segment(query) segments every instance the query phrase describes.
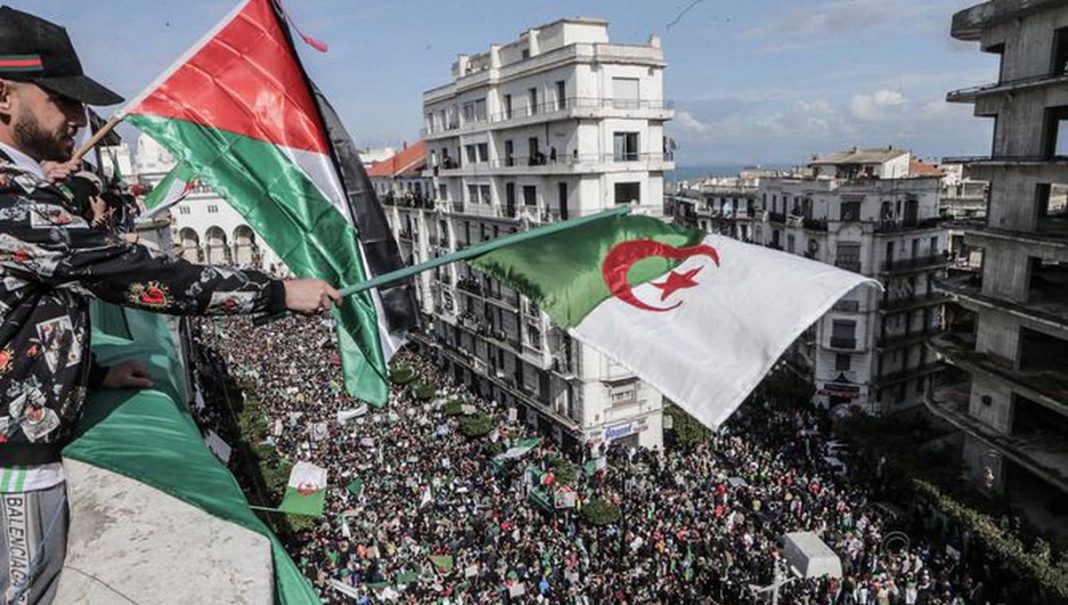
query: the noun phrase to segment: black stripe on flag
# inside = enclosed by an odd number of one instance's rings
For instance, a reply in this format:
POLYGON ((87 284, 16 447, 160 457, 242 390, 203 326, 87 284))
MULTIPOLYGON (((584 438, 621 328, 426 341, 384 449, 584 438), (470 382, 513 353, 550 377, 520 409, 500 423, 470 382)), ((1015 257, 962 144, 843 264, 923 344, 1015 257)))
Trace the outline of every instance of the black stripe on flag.
MULTIPOLYGON (((405 266, 401 258, 398 246, 388 225, 385 213, 363 164, 350 137, 330 103, 316 86, 312 84, 338 169, 366 260, 372 276, 381 275, 405 266)), ((419 313, 411 278, 378 289, 385 316, 385 321, 390 333, 415 329, 419 324, 419 313)))

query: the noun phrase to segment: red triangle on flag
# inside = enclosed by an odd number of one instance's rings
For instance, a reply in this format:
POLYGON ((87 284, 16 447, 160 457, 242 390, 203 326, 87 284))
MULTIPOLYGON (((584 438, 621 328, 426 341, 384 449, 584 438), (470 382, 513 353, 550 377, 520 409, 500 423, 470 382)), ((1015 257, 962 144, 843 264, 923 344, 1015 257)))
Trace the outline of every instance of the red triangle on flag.
POLYGON ((301 70, 297 56, 288 39, 270 0, 249 0, 233 16, 212 34, 153 89, 125 113, 150 115, 179 119, 296 149, 327 153, 329 149, 313 97, 301 70))

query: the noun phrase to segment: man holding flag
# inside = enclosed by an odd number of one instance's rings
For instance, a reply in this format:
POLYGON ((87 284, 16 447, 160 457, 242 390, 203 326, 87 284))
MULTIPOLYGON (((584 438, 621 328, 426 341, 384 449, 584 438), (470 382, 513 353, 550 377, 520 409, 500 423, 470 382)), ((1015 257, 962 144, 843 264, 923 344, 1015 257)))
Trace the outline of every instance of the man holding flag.
POLYGON ((84 104, 109 105, 123 99, 83 74, 77 55, 64 29, 34 16, 0 6, 0 270, 0 402, 0 511, 0 589, 10 603, 49 603, 54 595, 65 552, 67 508, 60 454, 81 411, 88 388, 150 388, 153 384, 144 368, 133 362, 107 369, 94 366, 89 350, 89 298, 170 314, 276 313, 286 310, 307 314, 329 311, 341 296, 325 281, 314 279, 279 281, 260 273, 197 265, 157 255, 146 248, 122 242, 91 226, 73 209, 71 196, 43 177, 41 161, 67 162, 72 156, 75 135, 86 123, 84 104))

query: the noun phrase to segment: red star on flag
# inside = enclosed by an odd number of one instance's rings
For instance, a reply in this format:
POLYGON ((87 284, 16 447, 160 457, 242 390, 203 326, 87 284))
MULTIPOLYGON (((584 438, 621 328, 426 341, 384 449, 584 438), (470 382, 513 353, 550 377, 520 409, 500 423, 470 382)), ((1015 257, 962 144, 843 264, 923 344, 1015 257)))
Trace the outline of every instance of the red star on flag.
POLYGON ((692 279, 703 267, 697 267, 684 273, 679 273, 672 270, 664 282, 651 284, 663 291, 659 300, 663 301, 677 290, 689 288, 696 286, 697 282, 692 279))

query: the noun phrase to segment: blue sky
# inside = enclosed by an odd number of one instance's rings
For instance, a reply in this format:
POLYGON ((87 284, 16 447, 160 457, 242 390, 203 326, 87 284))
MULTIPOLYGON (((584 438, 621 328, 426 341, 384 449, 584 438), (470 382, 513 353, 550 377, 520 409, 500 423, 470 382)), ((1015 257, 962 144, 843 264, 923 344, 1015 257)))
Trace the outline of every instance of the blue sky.
MULTIPOLYGON (((990 122, 971 116, 972 106, 944 103, 946 91, 996 80, 997 58, 978 52, 977 45, 954 41, 948 36, 951 14, 976 2, 967 0, 705 0, 696 3, 674 26, 667 27, 693 0, 526 0, 286 0, 285 6, 305 32, 330 44, 325 55, 304 46, 300 51, 310 74, 331 98, 360 146, 394 145, 415 139, 420 125, 421 91, 447 82, 456 54, 484 51, 491 42, 509 42, 528 27, 571 15, 607 18, 611 40, 628 43, 644 42, 650 34, 661 35, 666 56, 665 97, 674 101, 678 116, 667 128, 679 144, 679 165, 802 163, 810 154, 851 147, 892 145, 909 148, 922 157, 985 153, 990 147, 990 122)), ((9 4, 61 23, 69 29, 88 72, 128 97, 135 95, 235 4, 230 0, 8 0, 9 4)))

